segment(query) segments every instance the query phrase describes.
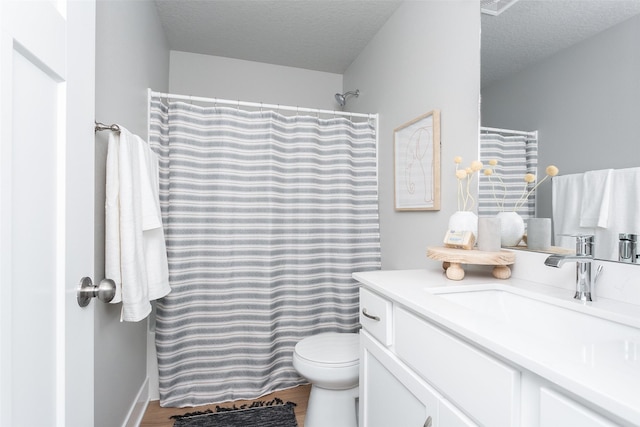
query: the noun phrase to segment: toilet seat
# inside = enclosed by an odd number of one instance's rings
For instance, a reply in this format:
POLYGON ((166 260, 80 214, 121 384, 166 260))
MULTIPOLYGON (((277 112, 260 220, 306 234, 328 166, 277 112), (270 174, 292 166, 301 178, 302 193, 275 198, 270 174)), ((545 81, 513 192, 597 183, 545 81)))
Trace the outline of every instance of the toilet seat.
POLYGON ((359 364, 359 335, 355 333, 339 333, 329 332, 307 337, 296 344, 295 349, 295 353, 306 362, 311 364, 332 367, 347 367, 359 364))

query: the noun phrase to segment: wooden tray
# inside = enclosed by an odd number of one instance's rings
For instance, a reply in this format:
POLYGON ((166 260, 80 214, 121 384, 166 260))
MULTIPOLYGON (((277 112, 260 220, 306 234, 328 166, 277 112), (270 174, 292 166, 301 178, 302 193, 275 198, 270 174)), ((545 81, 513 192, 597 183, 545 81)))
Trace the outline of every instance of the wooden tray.
POLYGON ((504 250, 497 252, 490 252, 475 250, 456 249, 444 247, 429 247, 427 250, 427 257, 434 260, 443 261, 443 268, 445 269, 447 278, 454 280, 463 280, 465 273, 462 264, 486 265, 494 265, 492 273, 495 278, 500 279, 508 279, 511 275, 511 271, 508 266, 515 262, 515 253, 504 250))

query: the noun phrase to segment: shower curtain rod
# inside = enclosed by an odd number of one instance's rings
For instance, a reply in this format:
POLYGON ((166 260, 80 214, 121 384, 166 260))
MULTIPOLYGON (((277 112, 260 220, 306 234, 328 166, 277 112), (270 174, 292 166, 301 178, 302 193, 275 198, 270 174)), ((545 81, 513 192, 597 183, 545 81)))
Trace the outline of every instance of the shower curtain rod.
POLYGON ((535 131, 529 132, 512 130, 496 128, 488 127, 481 127, 480 130, 482 132, 493 132, 502 134, 519 135, 535 138, 539 137, 538 136, 538 131, 535 131))
POLYGON ((156 96, 163 98, 169 98, 177 100, 190 101, 229 105, 241 107, 262 108, 267 108, 276 110, 302 112, 317 114, 335 115, 373 119, 377 122, 378 114, 356 113, 346 112, 333 110, 329 110, 306 108, 294 106, 285 106, 281 105, 239 101, 184 95, 172 94, 153 91, 148 88, 149 97, 156 96))

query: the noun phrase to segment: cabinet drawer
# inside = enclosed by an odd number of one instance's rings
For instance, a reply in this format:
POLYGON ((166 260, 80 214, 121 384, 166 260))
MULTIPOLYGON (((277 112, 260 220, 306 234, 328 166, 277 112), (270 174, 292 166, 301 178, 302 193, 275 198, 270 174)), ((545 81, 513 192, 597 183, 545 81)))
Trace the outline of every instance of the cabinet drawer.
POLYGON ((396 354, 455 404, 482 425, 496 427, 518 425, 519 412, 520 380, 519 372, 504 364, 435 326, 405 310, 396 307, 394 314, 394 337, 396 354))
POLYGON ((392 306, 391 302, 376 294, 362 287, 360 289, 360 322, 364 329, 367 331, 380 342, 387 346, 391 345, 392 339, 392 306))
POLYGON ((553 391, 543 387, 540 391, 540 427, 570 426, 591 427, 613 427, 616 425, 574 401, 553 391))

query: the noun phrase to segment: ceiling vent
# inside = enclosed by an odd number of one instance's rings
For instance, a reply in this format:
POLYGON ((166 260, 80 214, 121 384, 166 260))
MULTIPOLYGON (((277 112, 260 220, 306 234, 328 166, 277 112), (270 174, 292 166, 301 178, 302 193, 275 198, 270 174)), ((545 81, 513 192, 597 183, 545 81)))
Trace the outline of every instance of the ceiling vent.
POLYGON ((481 0, 481 12, 487 14, 495 16, 499 15, 519 0, 481 0))

